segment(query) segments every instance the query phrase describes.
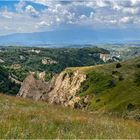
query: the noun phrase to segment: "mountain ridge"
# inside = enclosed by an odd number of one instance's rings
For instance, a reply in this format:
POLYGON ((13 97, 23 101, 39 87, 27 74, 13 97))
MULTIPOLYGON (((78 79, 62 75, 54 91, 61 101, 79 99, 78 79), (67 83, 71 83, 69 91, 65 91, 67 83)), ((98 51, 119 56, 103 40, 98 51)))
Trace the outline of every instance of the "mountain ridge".
POLYGON ((92 29, 94 30, 88 29, 82 29, 81 28, 77 29, 67 30, 68 29, 63 30, 49 31, 43 32, 25 33, 18 33, 1 36, 0 37, 0 44, 3 45, 24 45, 28 46, 40 44, 81 44, 102 44, 110 42, 111 43, 126 43, 130 42, 131 43, 140 42, 139 38, 140 34, 134 30, 128 30, 128 31, 124 29, 122 30, 118 29, 113 29, 107 30, 103 29, 96 31, 98 30, 92 29))

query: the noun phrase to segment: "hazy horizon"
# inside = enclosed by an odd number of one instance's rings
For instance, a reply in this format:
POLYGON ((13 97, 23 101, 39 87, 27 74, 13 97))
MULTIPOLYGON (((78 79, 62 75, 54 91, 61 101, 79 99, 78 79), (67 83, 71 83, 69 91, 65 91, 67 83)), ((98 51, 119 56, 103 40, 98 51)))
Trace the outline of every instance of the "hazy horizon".
POLYGON ((0 0, 0 46, 5 44, 10 45, 18 44, 17 45, 23 44, 27 45, 42 44, 80 44, 78 43, 85 44, 124 43, 140 43, 140 0, 125 0, 121 1, 115 0, 96 0, 92 1, 84 0, 80 1, 66 0, 58 0, 54 1, 42 0, 5 0, 0 0))

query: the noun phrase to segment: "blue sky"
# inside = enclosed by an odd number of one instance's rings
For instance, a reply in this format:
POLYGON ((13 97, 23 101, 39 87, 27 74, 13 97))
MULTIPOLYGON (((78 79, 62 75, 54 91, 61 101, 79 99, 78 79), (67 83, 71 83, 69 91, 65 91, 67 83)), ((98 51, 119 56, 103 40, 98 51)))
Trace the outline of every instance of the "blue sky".
MULTIPOLYGON (((17 33, 23 33, 46 32, 64 31, 65 30, 70 31, 74 30, 75 31, 83 30, 89 31, 89 36, 92 32, 98 35, 102 33, 110 38, 113 36, 113 32, 118 30, 123 32, 124 30, 130 34, 132 29, 133 36, 126 35, 127 38, 134 39, 139 39, 138 37, 139 33, 134 34, 134 31, 140 32, 140 0, 82 0, 62 0, 64 1, 58 0, 59 1, 53 0, 18 0, 14 1, 10 0, 0 0, 0 36, 17 33)), ((125 38, 125 33, 121 33, 123 37, 125 38)), ((120 34, 117 35, 120 36, 120 34)))

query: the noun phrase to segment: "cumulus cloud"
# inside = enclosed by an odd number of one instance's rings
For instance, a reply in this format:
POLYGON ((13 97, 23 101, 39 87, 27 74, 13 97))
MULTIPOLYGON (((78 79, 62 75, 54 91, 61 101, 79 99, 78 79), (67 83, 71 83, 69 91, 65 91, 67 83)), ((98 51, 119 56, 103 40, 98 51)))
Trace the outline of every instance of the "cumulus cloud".
POLYGON ((16 12, 13 12, 6 9, 0 9, 0 19, 1 17, 0 27, 5 27, 5 33, 24 32, 29 32, 44 31, 58 28, 63 25, 65 26, 70 25, 74 25, 87 26, 91 28, 114 28, 128 26, 128 25, 135 26, 139 26, 140 24, 140 1, 138 0, 97 0, 91 1, 87 0, 79 1, 70 0, 66 1, 62 1, 58 0, 59 1, 41 0, 30 0, 30 3, 26 2, 28 1, 21 0, 15 5, 15 8, 16 12), (32 3, 47 6, 45 7, 47 8, 38 10, 32 3), (16 28, 13 27, 16 25, 16 28))
POLYGON ((28 5, 25 9, 25 12, 30 15, 34 17, 38 17, 39 16, 39 12, 35 10, 35 9, 32 5, 28 5))
POLYGON ((15 5, 16 11, 20 13, 23 13, 23 9, 25 5, 25 2, 22 0, 20 0, 18 4, 15 5))
POLYGON ((13 13, 8 11, 6 8, 4 10, 0 10, 2 11, 0 12, 2 17, 8 19, 12 19, 13 15, 13 13))
POLYGON ((120 23, 127 24, 132 24, 134 19, 133 17, 124 17, 120 19, 120 23))
POLYGON ((40 26, 48 26, 51 25, 46 22, 46 21, 42 21, 37 24, 40 26))
POLYGON ((123 8, 122 11, 123 13, 130 14, 135 14, 133 15, 138 14, 140 13, 140 8, 138 7, 130 7, 126 8, 123 8))

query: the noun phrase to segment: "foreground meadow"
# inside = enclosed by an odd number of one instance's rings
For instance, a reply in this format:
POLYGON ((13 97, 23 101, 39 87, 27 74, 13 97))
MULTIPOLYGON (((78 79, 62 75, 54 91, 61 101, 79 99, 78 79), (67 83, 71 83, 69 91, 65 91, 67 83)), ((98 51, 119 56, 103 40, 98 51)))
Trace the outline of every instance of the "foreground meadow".
POLYGON ((12 97, 0 94, 0 138, 8 138, 6 139, 13 138, 17 139, 20 138, 29 138, 27 139, 36 138, 70 138, 74 139, 77 138, 122 138, 120 139, 129 138, 140 138, 140 123, 135 121, 126 120, 114 117, 107 116, 96 113, 89 112, 77 110, 73 110, 69 108, 67 108, 56 106, 50 106, 45 103, 39 102, 35 102, 14 97, 12 97))

